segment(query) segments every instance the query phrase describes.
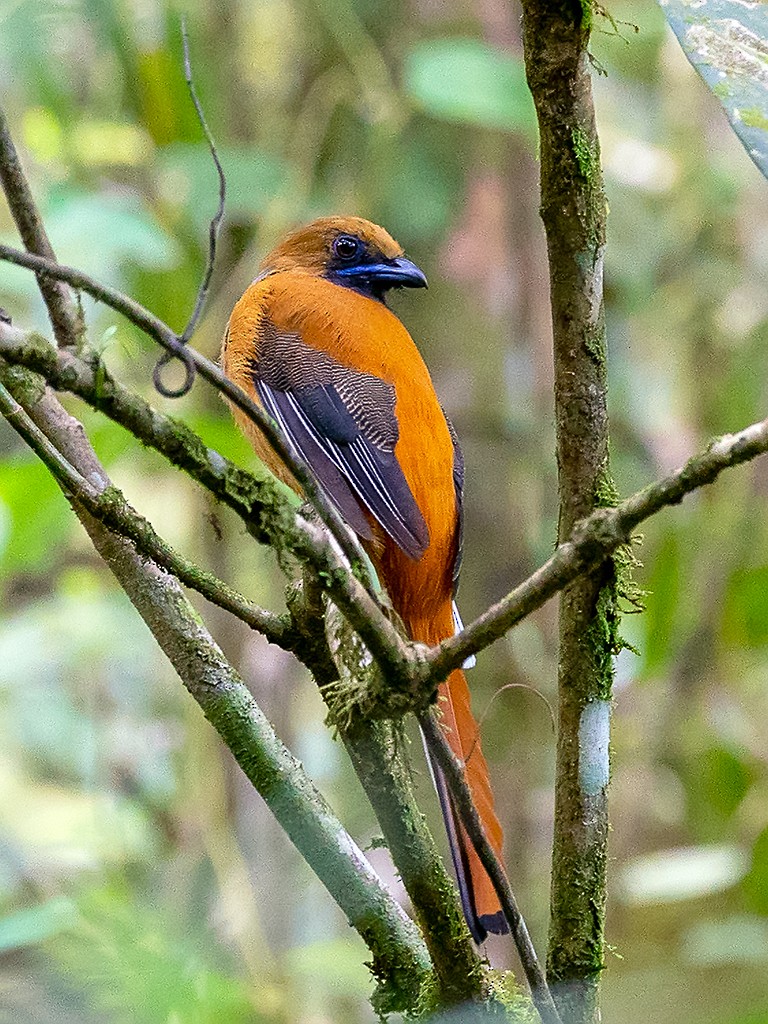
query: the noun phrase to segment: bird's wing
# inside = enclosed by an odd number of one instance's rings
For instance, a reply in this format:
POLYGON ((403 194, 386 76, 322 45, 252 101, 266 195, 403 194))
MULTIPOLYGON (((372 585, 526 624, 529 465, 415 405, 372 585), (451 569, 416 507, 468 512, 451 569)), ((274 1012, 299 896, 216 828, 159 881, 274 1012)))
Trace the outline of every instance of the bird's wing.
POLYGON ((348 368, 327 354, 307 345, 297 333, 280 330, 268 320, 262 320, 253 377, 258 396, 350 525, 360 536, 370 539, 371 530, 362 509, 366 510, 409 557, 420 558, 430 542, 426 525, 394 452, 399 432, 395 413, 395 387, 375 376, 348 368))

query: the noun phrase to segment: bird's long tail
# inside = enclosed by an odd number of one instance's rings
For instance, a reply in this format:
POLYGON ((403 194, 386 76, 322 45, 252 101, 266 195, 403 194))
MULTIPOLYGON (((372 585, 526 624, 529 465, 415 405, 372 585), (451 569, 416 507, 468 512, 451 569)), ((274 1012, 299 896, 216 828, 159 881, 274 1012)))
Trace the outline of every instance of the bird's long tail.
MULTIPOLYGON (((501 934, 509 932, 509 928, 491 881, 461 823, 442 772, 425 739, 425 747, 442 810, 465 917, 475 941, 480 944, 489 933, 501 934)), ((455 670, 439 688, 439 706, 442 713, 442 724, 453 752, 465 765, 466 779, 487 837, 496 854, 501 857, 503 832, 495 811, 488 768, 480 746, 479 727, 471 711, 468 685, 463 671, 455 670)), ((449 636, 452 627, 440 630, 433 621, 427 626, 415 623, 410 633, 414 639, 433 644, 449 636)))

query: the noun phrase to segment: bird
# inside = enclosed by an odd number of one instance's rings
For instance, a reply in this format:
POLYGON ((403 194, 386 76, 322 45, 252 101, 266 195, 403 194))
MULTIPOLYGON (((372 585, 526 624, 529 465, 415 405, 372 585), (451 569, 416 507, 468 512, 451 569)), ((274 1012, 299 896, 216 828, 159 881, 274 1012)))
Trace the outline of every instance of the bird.
MULTIPOLYGON (((233 308, 223 337, 222 356, 223 371, 276 421, 288 442, 366 550, 394 608, 411 639, 432 646, 453 635, 461 625, 454 599, 461 565, 464 462, 457 435, 439 403, 428 369, 411 335, 386 302, 390 289, 427 287, 426 276, 385 229, 354 215, 323 217, 289 233, 262 261, 258 275, 233 308)), ((441 769, 427 747, 427 755, 442 810, 462 906, 472 936, 479 945, 489 933, 502 934, 510 930, 494 888, 461 823, 441 769)), ((453 752, 465 764, 465 775, 488 840, 500 858, 503 840, 464 670, 456 669, 438 689, 441 723, 453 752)), ((251 418, 233 405, 233 416, 262 461, 280 479, 300 492, 298 484, 251 418)))

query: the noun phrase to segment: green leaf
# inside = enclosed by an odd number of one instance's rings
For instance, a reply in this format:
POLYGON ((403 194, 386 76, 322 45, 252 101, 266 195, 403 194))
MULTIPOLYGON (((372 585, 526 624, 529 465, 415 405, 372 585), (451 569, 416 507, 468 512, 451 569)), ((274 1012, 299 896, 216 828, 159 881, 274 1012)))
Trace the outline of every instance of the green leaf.
POLYGON ((408 94, 427 113, 440 118, 521 133, 533 141, 536 137, 536 118, 521 59, 477 40, 462 38, 449 38, 420 43, 408 55, 405 66, 405 87, 408 94))
POLYGON ((681 588, 680 577, 681 573, 680 554, 677 534, 674 529, 668 529, 662 538, 646 583, 648 591, 645 615, 641 618, 645 633, 641 646, 644 656, 646 674, 651 675, 664 666, 669 656, 674 639, 681 588))
POLYGON ((391 172, 387 177, 387 193, 384 199, 382 222, 387 224, 396 237, 403 235, 411 241, 434 238, 444 231, 452 210, 452 202, 457 190, 442 155, 431 151, 429 146, 424 144, 423 132, 403 144, 391 172))
MULTIPOLYGON (((47 947, 52 958, 69 982, 82 990, 96 1011, 115 1024, 140 1021, 144 1024, 256 1024, 268 1018, 256 1011, 251 994, 241 980, 225 973, 206 961, 196 948, 192 937, 179 934, 160 909, 144 907, 116 887, 89 894, 79 902, 81 924, 47 947)), ((206 954, 212 944, 208 936, 206 954)))
POLYGON ((697 775, 706 802, 710 810, 714 811, 726 819, 734 813, 745 796, 753 780, 753 774, 749 766, 732 751, 724 746, 711 746, 697 763, 697 775))
MULTIPOLYGON (((50 196, 45 218, 48 232, 61 260, 95 276, 100 282, 117 287, 125 286, 124 271, 126 264, 152 270, 170 269, 178 265, 181 253, 175 240, 168 234, 137 196, 85 194, 64 187, 50 196)), ((30 275, 31 286, 35 287, 34 277, 30 275)))
POLYGON ((766 30, 766 8, 764 3, 735 3, 731 0, 659 0, 664 12, 688 59, 720 101, 733 128, 751 158, 764 176, 768 177, 768 45, 766 30))

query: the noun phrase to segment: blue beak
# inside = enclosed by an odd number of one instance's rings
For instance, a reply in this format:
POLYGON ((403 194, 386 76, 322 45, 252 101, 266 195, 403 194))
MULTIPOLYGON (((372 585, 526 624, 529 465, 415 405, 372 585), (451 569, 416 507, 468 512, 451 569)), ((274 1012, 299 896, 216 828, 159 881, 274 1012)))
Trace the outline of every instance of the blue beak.
POLYGON ((418 266, 405 257, 398 257, 385 262, 369 264, 360 264, 335 270, 336 276, 354 280, 359 278, 361 282, 376 283, 384 288, 393 287, 427 287, 427 280, 424 274, 418 266))

